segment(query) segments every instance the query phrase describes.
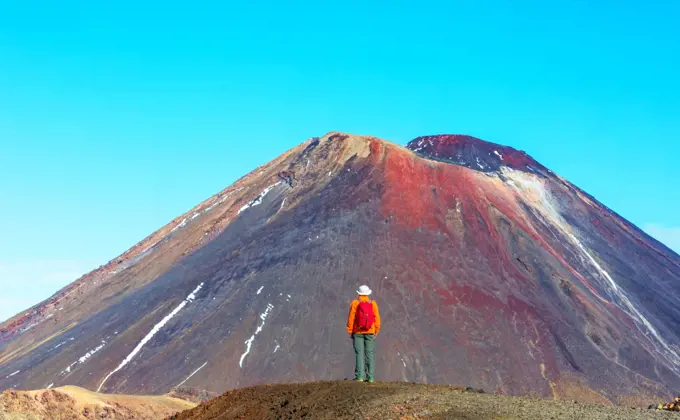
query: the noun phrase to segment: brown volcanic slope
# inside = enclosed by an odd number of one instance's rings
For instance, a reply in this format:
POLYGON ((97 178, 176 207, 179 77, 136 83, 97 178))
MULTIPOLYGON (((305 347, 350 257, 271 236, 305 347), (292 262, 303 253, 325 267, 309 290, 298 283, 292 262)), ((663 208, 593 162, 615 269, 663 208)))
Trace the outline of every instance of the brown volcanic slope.
POLYGON ((348 302, 358 284, 366 282, 374 289, 385 324, 378 342, 377 367, 379 379, 442 383, 463 383, 490 391, 584 399, 669 394, 680 382, 679 329, 680 257, 524 153, 465 136, 430 136, 416 139, 406 148, 374 138, 334 133, 304 142, 178 218, 108 264, 74 282, 48 300, 0 325, 0 389, 16 388, 31 389, 72 384, 104 392, 162 394, 179 384, 218 392, 259 383, 340 379, 351 375, 353 362, 350 342, 344 329, 348 302))
POLYGON ((334 420, 345 419, 386 419, 403 420, 409 419, 524 420, 547 419, 573 420, 668 419, 677 418, 677 413, 652 410, 642 410, 599 404, 576 404, 572 401, 555 401, 544 399, 532 399, 485 394, 481 394, 476 390, 459 387, 405 383, 378 383, 370 385, 358 384, 351 381, 339 382, 263 385, 228 392, 195 408, 170 416, 168 420, 293 419, 305 418, 334 420))
POLYGON ((96 393, 75 386, 68 386, 49 390, 31 391, 6 391, 0 394, 0 420, 36 420, 49 419, 54 420, 65 419, 128 419, 132 420, 157 419, 169 416, 196 406, 196 404, 180 399, 164 396, 105 395, 96 393))

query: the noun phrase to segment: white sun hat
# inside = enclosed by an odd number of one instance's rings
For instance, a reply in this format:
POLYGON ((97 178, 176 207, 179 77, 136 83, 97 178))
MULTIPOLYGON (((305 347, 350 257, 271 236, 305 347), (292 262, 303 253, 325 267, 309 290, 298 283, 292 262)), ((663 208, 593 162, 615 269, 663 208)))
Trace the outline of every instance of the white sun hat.
POLYGON ((368 286, 364 285, 361 285, 357 291, 357 294, 360 295, 368 296, 369 295, 373 292, 372 291, 368 286))

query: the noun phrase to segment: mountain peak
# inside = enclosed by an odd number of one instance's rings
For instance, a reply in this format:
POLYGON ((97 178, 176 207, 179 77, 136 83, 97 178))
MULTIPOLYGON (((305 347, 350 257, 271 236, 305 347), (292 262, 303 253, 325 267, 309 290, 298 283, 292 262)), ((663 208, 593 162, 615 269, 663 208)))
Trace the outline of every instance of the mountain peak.
POLYGON ((497 392, 575 399, 596 394, 615 402, 639 395, 658 395, 680 387, 680 314, 676 307, 680 277, 680 258, 562 178, 556 177, 525 153, 467 136, 430 136, 417 138, 406 148, 375 137, 333 132, 308 139, 177 217, 121 255, 55 293, 52 297, 0 325, 0 390, 52 388, 71 385, 118 394, 164 394, 178 386, 217 391, 265 383, 298 382, 345 376, 350 369, 342 324, 330 325, 327 314, 344 315, 359 282, 367 281, 384 308, 400 308, 409 301, 408 316, 395 309, 385 317, 384 346, 393 349, 380 355, 380 379, 464 384, 497 392), (313 338, 302 337, 299 331, 320 331, 313 338), (491 363, 496 375, 480 375, 491 363))
POLYGON ((492 172, 497 171, 503 166, 527 172, 549 172, 548 170, 523 151, 519 151, 511 147, 488 142, 472 136, 457 134, 443 134, 418 137, 407 144, 407 148, 426 158, 467 167, 473 169, 484 172, 492 172))

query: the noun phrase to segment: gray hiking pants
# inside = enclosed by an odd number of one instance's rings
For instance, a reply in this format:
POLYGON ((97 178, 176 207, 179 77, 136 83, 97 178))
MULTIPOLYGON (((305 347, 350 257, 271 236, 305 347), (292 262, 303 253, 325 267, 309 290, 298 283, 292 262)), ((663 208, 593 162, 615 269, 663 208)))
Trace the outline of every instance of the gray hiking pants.
POLYGON ((355 379, 366 379, 370 380, 374 379, 374 352, 375 336, 372 334, 353 334, 352 336, 355 355, 355 379), (365 375, 365 370, 368 375, 365 375))

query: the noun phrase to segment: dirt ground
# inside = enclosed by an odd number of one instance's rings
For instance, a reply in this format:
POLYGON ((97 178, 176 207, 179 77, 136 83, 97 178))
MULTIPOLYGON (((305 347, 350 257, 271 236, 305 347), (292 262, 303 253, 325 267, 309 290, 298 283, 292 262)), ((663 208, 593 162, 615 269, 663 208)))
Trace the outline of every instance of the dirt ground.
POLYGON ((480 393, 474 390, 457 387, 401 383, 384 383, 368 384, 349 381, 267 385, 230 391, 193 409, 173 415, 168 419, 175 420, 279 419, 429 419, 437 420, 448 419, 480 420, 485 419, 505 420, 518 419, 572 419, 576 420, 633 419, 680 419, 680 413, 663 412, 645 409, 582 404, 571 401, 559 401, 500 396, 480 393))
POLYGON ((0 420, 38 420, 49 419, 53 420, 106 419, 126 420, 131 419, 147 420, 164 418, 173 414, 197 406, 192 402, 167 396, 139 396, 95 393, 75 386, 67 386, 49 390, 29 391, 6 391, 0 394, 0 420))

